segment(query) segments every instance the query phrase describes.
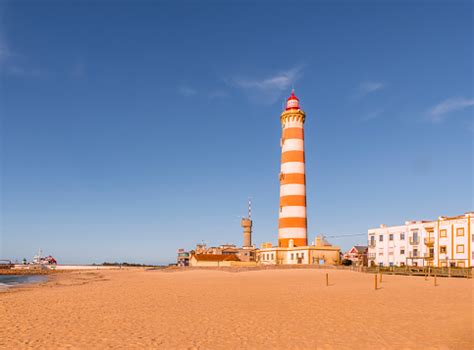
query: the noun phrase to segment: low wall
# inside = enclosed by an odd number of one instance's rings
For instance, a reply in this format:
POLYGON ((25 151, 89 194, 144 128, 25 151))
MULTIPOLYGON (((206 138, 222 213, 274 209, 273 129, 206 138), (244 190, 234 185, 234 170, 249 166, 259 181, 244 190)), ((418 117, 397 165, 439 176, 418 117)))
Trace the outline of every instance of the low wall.
POLYGON ((104 266, 82 265, 31 265, 33 264, 25 265, 20 264, 14 266, 12 270, 101 270, 120 269, 120 266, 104 266))
POLYGON ((231 267, 256 267, 257 265, 257 263, 255 262, 250 262, 236 261, 232 261, 230 264, 231 267))

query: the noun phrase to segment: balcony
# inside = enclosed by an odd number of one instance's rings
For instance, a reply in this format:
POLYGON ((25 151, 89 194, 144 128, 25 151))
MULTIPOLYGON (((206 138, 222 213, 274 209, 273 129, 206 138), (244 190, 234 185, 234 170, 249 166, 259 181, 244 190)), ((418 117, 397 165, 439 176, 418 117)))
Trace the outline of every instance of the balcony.
POLYGON ((435 242, 435 237, 431 236, 429 237, 425 237, 424 240, 425 245, 429 246, 433 246, 435 242))
POLYGON ((376 253, 368 253, 368 259, 374 260, 376 257, 376 253))
POLYGON ((419 243, 419 238, 410 237, 409 239, 409 243, 412 245, 418 245, 419 243))
POLYGON ((434 258, 434 254, 429 253, 425 253, 424 256, 425 259, 428 260, 433 260, 434 258))

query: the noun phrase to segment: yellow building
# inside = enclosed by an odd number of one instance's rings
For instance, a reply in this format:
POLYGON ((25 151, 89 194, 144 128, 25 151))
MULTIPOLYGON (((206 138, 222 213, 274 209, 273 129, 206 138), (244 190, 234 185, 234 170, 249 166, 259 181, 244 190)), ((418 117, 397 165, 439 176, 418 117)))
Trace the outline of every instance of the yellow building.
POLYGON ((334 265, 339 263, 340 257, 340 248, 330 244, 321 237, 318 237, 313 245, 299 246, 295 246, 290 238, 288 247, 274 247, 269 243, 262 244, 262 248, 257 252, 257 260, 259 264, 266 265, 334 265))

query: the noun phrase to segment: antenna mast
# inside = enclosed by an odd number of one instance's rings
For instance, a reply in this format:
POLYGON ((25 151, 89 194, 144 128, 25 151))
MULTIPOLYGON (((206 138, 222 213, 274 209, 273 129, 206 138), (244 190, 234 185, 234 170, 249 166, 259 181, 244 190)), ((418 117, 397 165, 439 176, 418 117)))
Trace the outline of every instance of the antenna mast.
POLYGON ((248 201, 248 219, 251 220, 251 199, 249 196, 248 201))

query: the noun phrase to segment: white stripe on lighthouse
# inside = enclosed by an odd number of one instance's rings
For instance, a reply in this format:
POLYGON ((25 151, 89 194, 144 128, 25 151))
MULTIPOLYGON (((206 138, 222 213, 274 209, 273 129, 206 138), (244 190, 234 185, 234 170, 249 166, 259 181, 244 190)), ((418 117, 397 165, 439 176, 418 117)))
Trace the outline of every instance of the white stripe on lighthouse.
POLYGON ((286 140, 285 140, 282 146, 282 154, 283 152, 292 151, 304 151, 304 141, 301 139, 288 139, 286 140))
POLYGON ((294 173, 305 174, 305 163, 299 162, 287 162, 281 164, 281 172, 285 174, 288 173, 294 173))
POLYGON ((286 184, 280 186, 280 197, 292 195, 305 195, 305 185, 301 184, 286 184))
POLYGON ((304 206, 285 206, 281 208, 280 213, 280 218, 293 217, 306 217, 306 207, 304 206))
POLYGON ((281 228, 278 230, 280 238, 306 238, 307 234, 307 229, 305 228, 296 228, 298 227, 293 228, 289 227, 291 228, 281 228))

